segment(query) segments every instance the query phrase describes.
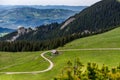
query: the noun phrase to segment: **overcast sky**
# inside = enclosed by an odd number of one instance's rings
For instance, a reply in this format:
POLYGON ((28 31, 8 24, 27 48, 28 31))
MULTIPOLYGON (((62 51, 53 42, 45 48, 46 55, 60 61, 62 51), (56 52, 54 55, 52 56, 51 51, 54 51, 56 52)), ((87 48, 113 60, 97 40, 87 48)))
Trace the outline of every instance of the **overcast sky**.
POLYGON ((94 4, 96 2, 101 1, 99 0, 0 0, 0 5, 71 5, 78 6, 87 5, 88 6, 94 4))

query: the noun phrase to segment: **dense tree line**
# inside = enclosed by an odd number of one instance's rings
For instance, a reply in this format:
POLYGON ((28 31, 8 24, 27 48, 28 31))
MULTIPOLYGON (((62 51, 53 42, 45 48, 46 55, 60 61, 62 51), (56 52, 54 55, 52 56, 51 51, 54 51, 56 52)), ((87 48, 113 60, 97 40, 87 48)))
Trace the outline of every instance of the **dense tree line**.
POLYGON ((0 42, 0 51, 17 52, 20 51, 36 51, 47 50, 54 49, 60 46, 63 46, 67 43, 79 37, 80 37, 82 36, 75 34, 77 35, 62 37, 58 38, 49 40, 41 41, 15 41, 11 42, 3 41, 0 42))
MULTIPOLYGON (((85 37, 90 36, 97 34, 99 34, 103 32, 100 32, 96 33, 92 34, 94 33, 85 33, 79 34, 81 33, 76 33, 74 34, 61 37, 53 39, 45 40, 40 40, 42 41, 38 40, 34 41, 26 40, 10 41, 12 42, 8 41, 0 41, 0 51, 14 52, 27 51, 38 51, 45 50, 49 50, 57 48, 61 46, 61 47, 65 45, 65 44, 70 42, 76 39, 85 37)), ((108 31, 110 30, 105 30, 108 31)))
POLYGON ((79 58, 75 60, 73 64, 71 61, 69 61, 67 62, 67 66, 65 67, 64 68, 59 76, 55 77, 54 80, 120 80, 120 65, 115 68, 109 69, 109 67, 104 65, 100 68, 96 63, 88 63, 86 68, 85 69, 84 71, 83 67, 84 69, 84 65, 80 62, 79 58))

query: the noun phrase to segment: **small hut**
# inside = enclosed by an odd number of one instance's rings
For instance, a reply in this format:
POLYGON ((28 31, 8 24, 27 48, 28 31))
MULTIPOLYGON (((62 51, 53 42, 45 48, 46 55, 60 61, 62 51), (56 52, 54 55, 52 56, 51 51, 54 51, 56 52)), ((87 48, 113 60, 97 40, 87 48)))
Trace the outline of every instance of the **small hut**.
POLYGON ((52 51, 52 55, 58 55, 60 53, 56 50, 52 50, 51 53, 52 51))

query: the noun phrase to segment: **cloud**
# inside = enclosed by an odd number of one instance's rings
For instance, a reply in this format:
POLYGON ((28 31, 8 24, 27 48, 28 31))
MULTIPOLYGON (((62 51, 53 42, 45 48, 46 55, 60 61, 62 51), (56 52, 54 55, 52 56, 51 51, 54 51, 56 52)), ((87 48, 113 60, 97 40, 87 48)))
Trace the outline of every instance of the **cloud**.
POLYGON ((0 4, 3 5, 80 5, 78 6, 83 5, 90 5, 98 1, 101 1, 99 0, 0 0, 0 4))

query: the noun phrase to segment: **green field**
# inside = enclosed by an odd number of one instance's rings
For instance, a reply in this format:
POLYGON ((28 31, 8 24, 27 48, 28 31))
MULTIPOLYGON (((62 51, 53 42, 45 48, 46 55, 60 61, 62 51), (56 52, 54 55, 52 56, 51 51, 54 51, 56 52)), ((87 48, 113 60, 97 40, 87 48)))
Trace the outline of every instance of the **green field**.
POLYGON ((5 72, 7 71, 8 72, 16 71, 14 72, 18 71, 22 72, 27 71, 34 71, 32 70, 36 71, 46 69, 49 65, 47 61, 45 61, 42 57, 41 59, 40 53, 42 52, 29 52, 15 53, 7 53, 1 52, 0 55, 0 67, 1 69, 5 67, 8 67, 6 69, 0 70, 0 71, 5 72))
POLYGON ((67 43, 64 47, 58 48, 61 49, 72 49, 87 48, 116 48, 120 47, 120 28, 117 28, 113 30, 102 34, 97 34, 99 35, 92 36, 85 38, 78 39, 73 41, 74 42, 70 42, 68 45, 67 43))
MULTIPOLYGON (((120 50, 94 50, 90 51, 86 50, 87 51, 67 51, 59 52, 63 54, 61 54, 57 56, 51 56, 48 54, 49 55, 45 55, 54 62, 54 66, 52 70, 44 73, 36 74, 22 74, 10 75, 0 74, 0 80, 51 80, 60 73, 61 73, 61 71, 66 64, 67 61, 69 60, 74 61, 75 58, 78 57, 80 58, 82 63, 83 63, 85 66, 87 62, 93 62, 97 63, 101 66, 104 64, 108 65, 110 68, 113 67, 117 66, 120 62, 120 50)), ((46 69, 49 65, 48 62, 44 61, 45 60, 40 57, 39 58, 41 52, 31 52, 11 53, 7 53, 1 52, 0 55, 0 68, 5 67, 10 65, 14 65, 13 66, 3 70, 0 70, 1 72, 14 71, 33 71, 46 69)), ((63 47, 57 48, 60 49, 72 49, 95 48, 119 48, 120 44, 119 42, 120 40, 120 28, 117 28, 113 30, 102 34, 97 35, 84 38, 75 40, 74 41, 67 44, 63 47)))

